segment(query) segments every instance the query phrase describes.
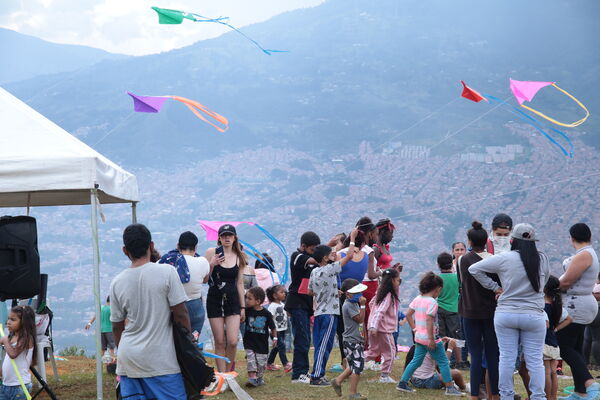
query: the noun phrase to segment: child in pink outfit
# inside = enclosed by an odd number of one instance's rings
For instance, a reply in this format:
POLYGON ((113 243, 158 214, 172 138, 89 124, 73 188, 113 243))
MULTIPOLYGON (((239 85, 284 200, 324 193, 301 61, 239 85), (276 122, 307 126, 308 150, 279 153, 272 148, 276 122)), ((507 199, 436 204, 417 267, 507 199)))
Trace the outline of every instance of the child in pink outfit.
POLYGON ((368 323, 368 335, 369 347, 365 352, 365 359, 367 362, 378 358, 381 356, 383 360, 379 383, 396 383, 390 376, 396 352, 396 348, 393 335, 397 330, 400 278, 397 269, 385 269, 382 276, 382 280, 379 286, 375 297, 373 297, 370 303, 371 314, 368 323))

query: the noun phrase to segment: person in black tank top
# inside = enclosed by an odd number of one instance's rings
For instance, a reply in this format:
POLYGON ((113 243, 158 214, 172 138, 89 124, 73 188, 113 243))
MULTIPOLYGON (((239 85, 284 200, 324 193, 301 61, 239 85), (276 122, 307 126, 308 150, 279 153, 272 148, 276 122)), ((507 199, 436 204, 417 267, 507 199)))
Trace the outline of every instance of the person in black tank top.
POLYGON ((215 344, 215 353, 228 358, 232 362, 226 364, 224 360, 217 359, 216 361, 219 372, 227 372, 233 369, 235 361, 240 325, 245 319, 245 306, 243 280, 243 271, 246 265, 246 259, 241 249, 234 226, 227 224, 220 227, 218 232, 219 236, 218 245, 223 246, 224 256, 220 257, 216 252, 216 248, 208 248, 205 257, 210 260, 210 277, 208 281, 209 288, 206 300, 207 315, 209 320, 215 344))

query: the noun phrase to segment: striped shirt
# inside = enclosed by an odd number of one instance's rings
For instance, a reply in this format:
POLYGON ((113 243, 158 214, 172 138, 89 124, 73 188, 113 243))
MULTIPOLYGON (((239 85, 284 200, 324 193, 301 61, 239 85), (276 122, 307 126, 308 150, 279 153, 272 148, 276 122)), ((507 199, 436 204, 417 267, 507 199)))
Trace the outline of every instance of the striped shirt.
POLYGON ((410 303, 409 308, 414 310, 415 330, 415 342, 424 345, 428 345, 430 339, 427 330, 427 322, 428 316, 434 317, 433 326, 434 339, 438 342, 442 340, 439 338, 437 318, 438 305, 436 299, 432 298, 433 297, 419 295, 410 303))

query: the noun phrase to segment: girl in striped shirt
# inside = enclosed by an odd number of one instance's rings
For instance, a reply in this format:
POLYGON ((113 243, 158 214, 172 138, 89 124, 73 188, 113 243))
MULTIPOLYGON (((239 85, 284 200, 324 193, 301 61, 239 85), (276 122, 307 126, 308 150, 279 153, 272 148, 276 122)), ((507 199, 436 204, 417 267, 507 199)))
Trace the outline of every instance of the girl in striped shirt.
POLYGON ((414 333, 415 348, 414 357, 405 369, 401 379, 397 386, 397 390, 412 393, 416 391, 407 385, 415 370, 420 367, 427 353, 431 355, 438 365, 446 391, 445 395, 456 396, 461 396, 465 394, 454 387, 449 366, 448 358, 446 357, 444 345, 438 333, 437 318, 438 305, 436 300, 443 287, 443 279, 431 272, 427 272, 418 285, 421 294, 414 299, 409 306, 406 318, 414 333))

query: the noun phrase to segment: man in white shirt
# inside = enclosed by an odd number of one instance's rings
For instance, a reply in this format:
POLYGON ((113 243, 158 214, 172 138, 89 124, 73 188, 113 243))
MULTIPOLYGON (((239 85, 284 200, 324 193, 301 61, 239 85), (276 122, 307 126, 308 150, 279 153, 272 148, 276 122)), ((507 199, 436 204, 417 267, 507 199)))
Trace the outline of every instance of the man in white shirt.
POLYGON ((120 389, 122 398, 135 398, 139 400, 159 399, 164 400, 186 400, 187 397, 174 346, 171 318, 189 330, 190 324, 185 302, 188 299, 175 269, 150 262, 151 253, 154 247, 149 230, 142 224, 132 224, 126 228, 123 234, 123 252, 131 261, 131 265, 115 277, 111 283, 111 316, 114 338, 119 350, 117 373, 120 377, 120 389))

